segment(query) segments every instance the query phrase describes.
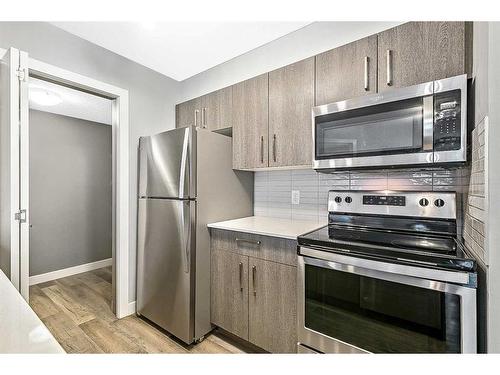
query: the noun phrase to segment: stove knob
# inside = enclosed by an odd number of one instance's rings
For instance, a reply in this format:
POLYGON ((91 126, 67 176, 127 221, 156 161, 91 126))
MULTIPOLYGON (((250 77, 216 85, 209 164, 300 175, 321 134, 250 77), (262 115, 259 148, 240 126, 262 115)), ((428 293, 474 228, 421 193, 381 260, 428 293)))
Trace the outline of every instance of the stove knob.
POLYGON ((429 206, 428 205, 429 203, 428 199, 424 198, 423 198, 419 200, 419 205, 423 207, 429 206))
POLYGON ((340 203, 342 202, 342 198, 340 196, 336 196, 334 199, 334 200, 336 203, 340 203))
POLYGON ((444 200, 440 199, 436 199, 434 202, 434 205, 437 207, 443 207, 445 204, 444 200))
POLYGON ((350 203, 352 202, 352 198, 349 196, 348 195, 345 199, 345 202, 349 204, 350 203))

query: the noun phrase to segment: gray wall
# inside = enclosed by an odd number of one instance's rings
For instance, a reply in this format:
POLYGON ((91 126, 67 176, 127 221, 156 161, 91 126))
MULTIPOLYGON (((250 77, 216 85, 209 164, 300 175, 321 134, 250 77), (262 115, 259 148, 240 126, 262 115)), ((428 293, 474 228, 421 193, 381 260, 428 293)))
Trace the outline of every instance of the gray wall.
POLYGON ((46 23, 38 22, 0 22, 0 48, 14 47, 26 51, 32 57, 53 65, 129 90, 130 106, 130 229, 130 286, 129 301, 135 301, 136 257, 137 177, 137 152, 138 138, 143 135, 148 135, 173 128, 175 124, 175 109, 174 105, 178 100, 179 83, 176 81, 84 40, 46 23))
POLYGON ((112 126, 30 109, 30 201, 31 225, 30 234, 30 276, 36 275, 109 258, 112 256, 112 126))
POLYGON ((345 44, 390 28, 402 22, 339 22, 316 22, 244 54, 196 75, 181 82, 181 102, 253 77, 345 44))

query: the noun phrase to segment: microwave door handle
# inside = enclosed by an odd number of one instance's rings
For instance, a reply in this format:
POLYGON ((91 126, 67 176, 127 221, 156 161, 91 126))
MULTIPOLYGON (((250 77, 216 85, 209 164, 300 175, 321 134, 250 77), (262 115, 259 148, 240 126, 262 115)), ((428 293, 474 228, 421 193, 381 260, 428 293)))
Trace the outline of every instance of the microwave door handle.
POLYGON ((423 151, 433 151, 433 143, 434 121, 434 99, 433 95, 423 97, 423 135, 422 133, 423 141, 423 148, 422 146, 423 151))

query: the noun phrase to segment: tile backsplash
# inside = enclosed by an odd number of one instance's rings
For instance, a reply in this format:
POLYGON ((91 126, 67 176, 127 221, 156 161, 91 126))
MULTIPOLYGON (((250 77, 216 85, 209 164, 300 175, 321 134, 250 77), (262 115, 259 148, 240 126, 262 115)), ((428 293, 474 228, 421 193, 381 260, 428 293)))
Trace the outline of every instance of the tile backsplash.
POLYGON ((384 170, 355 172, 349 171, 326 174, 318 173, 313 170, 296 170, 255 172, 254 181, 254 215, 263 216, 323 222, 327 222, 327 199, 328 191, 333 189, 344 190, 386 190, 455 191, 459 193, 459 207, 461 207, 461 197, 466 190, 469 182, 469 170, 465 168, 456 169, 416 170, 384 170), (292 204, 292 191, 299 191, 299 204, 292 204))
POLYGON ((467 191, 464 209, 464 227, 463 236, 466 245, 483 264, 488 264, 488 258, 485 243, 487 206, 485 188, 487 184, 487 169, 484 167, 487 159, 487 145, 485 141, 486 135, 488 131, 488 119, 486 116, 475 128, 472 132, 472 157, 470 181, 467 191))

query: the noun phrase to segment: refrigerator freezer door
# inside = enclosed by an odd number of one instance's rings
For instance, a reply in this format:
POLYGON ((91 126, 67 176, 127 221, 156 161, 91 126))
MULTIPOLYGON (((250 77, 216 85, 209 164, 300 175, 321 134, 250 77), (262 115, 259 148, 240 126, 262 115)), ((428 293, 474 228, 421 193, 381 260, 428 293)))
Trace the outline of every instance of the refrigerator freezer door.
POLYGON ((190 183, 195 182, 190 178, 192 171, 192 139, 195 135, 194 128, 188 127, 173 130, 147 137, 141 137, 139 148, 139 197, 174 198, 191 198, 195 196, 193 189, 190 188, 190 183))
POLYGON ((138 216, 138 251, 137 312, 141 315, 157 324, 170 333, 187 343, 192 343, 194 336, 194 277, 193 247, 195 243, 195 234, 194 227, 196 207, 196 201, 169 199, 139 199, 138 216))

